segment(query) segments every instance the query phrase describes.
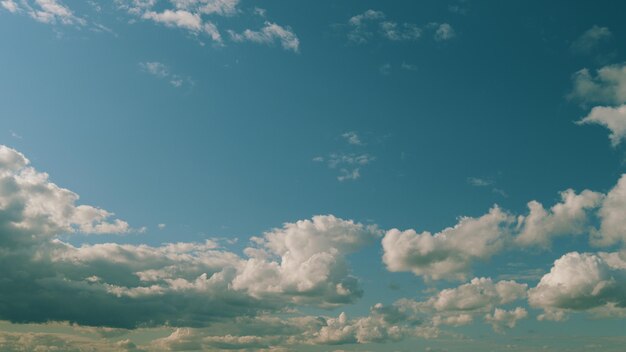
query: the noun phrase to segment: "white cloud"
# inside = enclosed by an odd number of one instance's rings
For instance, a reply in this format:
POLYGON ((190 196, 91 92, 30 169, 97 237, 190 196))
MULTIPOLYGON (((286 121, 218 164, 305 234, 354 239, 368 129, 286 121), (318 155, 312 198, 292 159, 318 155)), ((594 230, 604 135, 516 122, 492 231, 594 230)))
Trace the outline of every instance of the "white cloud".
POLYGON ((249 41, 260 44, 270 44, 278 40, 283 48, 286 50, 290 50, 294 52, 299 52, 299 40, 296 34, 288 27, 283 27, 275 23, 269 22, 265 22, 265 25, 259 31, 255 31, 248 29, 245 30, 241 33, 237 33, 233 31, 228 31, 232 39, 233 40, 238 42, 249 41))
POLYGON ((591 103, 606 103, 616 105, 626 103, 626 64, 617 64, 605 66, 596 71, 596 75, 594 77, 587 68, 583 69, 575 73, 572 78, 574 86, 572 92, 567 96, 571 99, 574 99, 586 104, 591 103))
POLYGON ((346 132, 341 135, 349 144, 354 145, 360 146, 364 145, 359 136, 355 131, 348 131, 350 132, 346 132))
POLYGON ((59 1, 55 0, 24 0, 17 2, 13 0, 3 0, 0 3, 5 9, 12 13, 25 13, 32 18, 39 22, 49 24, 53 24, 74 25, 83 26, 87 24, 86 20, 75 15, 71 9, 59 1))
POLYGON ((239 11, 238 7, 239 3, 239 0, 169 0, 174 4, 176 8, 200 13, 210 15, 231 16, 237 14, 239 11))
POLYGON ((490 323, 493 327, 495 331, 502 331, 502 328, 505 327, 512 329, 516 326, 517 321, 525 318, 529 315, 525 308, 519 307, 514 308, 516 309, 508 310, 497 308, 495 308, 493 314, 488 314, 485 316, 485 320, 490 323))
POLYGON ((283 228, 266 233, 262 239, 255 239, 259 247, 245 249, 250 258, 232 284, 233 288, 245 290, 255 297, 262 297, 268 294, 286 294, 287 298, 297 303, 311 303, 324 306, 331 306, 352 301, 361 295, 356 279, 350 275, 343 257, 379 237, 379 230, 373 226, 367 226, 329 216, 316 216, 311 219, 285 224, 283 228), (273 261, 276 256, 280 261, 273 261))
POLYGON ((562 202, 558 203, 551 207, 549 211, 544 208, 542 204, 536 201, 528 202, 529 214, 525 216, 519 216, 517 225, 519 232, 515 242, 523 246, 535 245, 548 247, 554 237, 565 235, 578 235, 589 232, 590 228, 588 216, 590 211, 598 207, 603 199, 603 194, 586 190, 577 195, 571 188, 561 193, 562 202))
POLYGON ((452 39, 456 36, 456 32, 455 31, 451 25, 447 23, 441 23, 443 24, 438 24, 435 31, 434 38, 437 41, 446 41, 452 39))
POLYGON ((594 232, 592 238, 592 244, 603 246, 608 246, 620 243, 626 245, 626 173, 619 180, 615 187, 608 192, 598 213, 601 220, 599 231, 594 232))
POLYGON ((626 137, 626 105, 622 105, 618 107, 606 107, 600 106, 594 107, 586 117, 578 121, 577 124, 598 124, 603 126, 610 130, 609 138, 613 147, 617 147, 626 137))
POLYGON ((478 259, 486 259, 501 250, 508 236, 508 227, 514 221, 513 217, 496 206, 480 218, 462 217, 456 225, 433 235, 429 232, 417 233, 413 230, 401 231, 397 229, 388 230, 382 241, 384 253, 383 260, 389 271, 410 271, 417 275, 423 276, 428 279, 454 278, 459 279, 465 278, 469 271, 471 263, 478 259))
POLYGON ((495 283, 489 278, 474 278, 470 282, 451 289, 444 289, 430 299, 428 302, 436 311, 469 311, 491 309, 497 305, 509 303, 526 297, 527 285, 517 283, 514 281, 500 281, 495 283))
POLYGON ((422 30, 414 24, 408 23, 404 23, 401 25, 395 22, 391 21, 385 21, 380 23, 380 28, 383 34, 383 36, 390 40, 395 41, 412 40, 416 40, 420 38, 422 33, 422 30))
POLYGON ((600 44, 609 40, 612 38, 612 34, 610 30, 606 27, 602 27, 595 25, 586 31, 578 38, 571 44, 571 49, 574 53, 583 54, 589 54, 600 45, 600 44))
POLYGON ((469 184, 476 187, 484 187, 489 186, 493 184, 493 181, 481 178, 473 177, 468 177, 467 180, 468 184, 469 184))
POLYGON ((141 70, 158 78, 166 80, 173 86, 177 88, 182 87, 185 83, 189 84, 193 84, 193 82, 190 78, 185 79, 177 74, 172 74, 169 69, 165 64, 158 62, 140 62, 139 65, 141 70))
POLYGON ((599 254, 571 252, 564 255, 555 262, 549 273, 543 276, 537 286, 529 290, 529 302, 533 307, 544 308, 545 314, 540 319, 562 320, 567 311, 580 311, 603 307, 607 308, 607 304, 613 304, 619 307, 626 305, 626 263, 619 253, 597 253, 599 254))
POLYGON ((159 23, 165 24, 167 26, 184 28, 194 32, 199 32, 202 27, 202 21, 199 14, 194 14, 184 10, 178 10, 174 11, 170 10, 166 10, 160 13, 152 11, 145 12, 142 16, 145 19, 149 19, 159 23))
POLYGON ((12 13, 13 13, 17 12, 19 8, 17 3, 13 0, 2 0, 4 1, 0 1, 0 5, 1 5, 7 10, 12 13))

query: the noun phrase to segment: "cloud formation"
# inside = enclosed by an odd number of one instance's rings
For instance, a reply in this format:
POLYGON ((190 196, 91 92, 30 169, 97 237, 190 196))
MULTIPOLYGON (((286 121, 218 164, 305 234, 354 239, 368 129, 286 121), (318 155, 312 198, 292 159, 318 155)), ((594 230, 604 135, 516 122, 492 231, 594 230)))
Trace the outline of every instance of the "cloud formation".
POLYGON ((430 23, 422 28, 415 24, 406 22, 400 23, 388 19, 385 12, 369 9, 362 13, 355 15, 349 19, 347 25, 348 29, 347 36, 348 40, 354 43, 361 44, 365 43, 377 36, 394 42, 407 41, 415 41, 421 38, 425 31, 431 31, 435 41, 444 41, 449 40, 455 37, 455 32, 452 26, 447 23, 430 23))

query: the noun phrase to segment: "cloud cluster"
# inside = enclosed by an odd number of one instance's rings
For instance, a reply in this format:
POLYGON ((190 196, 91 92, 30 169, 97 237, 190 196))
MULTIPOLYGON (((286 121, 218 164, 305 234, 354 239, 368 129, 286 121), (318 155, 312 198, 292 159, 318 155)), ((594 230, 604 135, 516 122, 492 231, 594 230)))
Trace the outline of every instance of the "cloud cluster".
POLYGON ((257 31, 247 29, 240 33, 230 30, 228 32, 234 42, 240 42, 248 41, 260 44, 271 44, 278 41, 285 50, 290 50, 297 53, 299 50, 300 42, 296 34, 288 27, 284 27, 272 22, 266 21, 263 27, 257 31))
POLYGON ((193 83, 190 79, 185 79, 177 74, 171 73, 169 68, 165 64, 155 61, 150 62, 140 62, 139 66, 141 70, 160 79, 167 80, 173 86, 177 88, 181 88, 186 81, 189 85, 193 83))
MULTIPOLYGON (((200 34, 208 35, 216 45, 223 45, 224 39, 214 20, 208 18, 217 16, 228 17, 237 15, 243 11, 239 9, 239 0, 169 0, 170 7, 157 6, 157 0, 116 0, 117 6, 132 15, 170 27, 181 28, 196 36, 200 34)), ((260 44, 271 44, 278 41, 284 49, 295 52, 299 52, 300 40, 290 27, 283 26, 266 20, 264 24, 259 30, 247 29, 240 33, 233 30, 226 30, 231 40, 235 42, 242 42, 247 41, 260 44)), ((265 10, 259 9, 254 11, 263 18, 266 14, 265 10)))
POLYGON ((421 28, 415 24, 406 22, 400 23, 394 21, 388 20, 386 14, 380 11, 369 9, 350 18, 347 25, 349 29, 347 36, 348 40, 355 43, 366 43, 376 35, 391 41, 415 41, 421 38, 425 30, 432 31, 433 38, 437 41, 448 41, 456 36, 454 29, 450 24, 432 22, 421 28))
POLYGON ((107 243, 76 246, 62 241, 57 236, 66 233, 125 233, 131 231, 129 225, 105 210, 86 205, 76 205, 77 195, 50 182, 46 174, 36 171, 22 154, 2 145, 0 152, 0 264, 4 269, 0 275, 0 318, 16 322, 69 321, 84 325, 130 328, 141 326, 203 326, 212 321, 239 316, 252 316, 263 311, 279 311, 294 305, 332 307, 352 302, 363 294, 357 279, 351 275, 345 256, 379 237, 381 232, 374 226, 368 226, 330 216, 316 216, 311 219, 290 223, 252 239, 254 245, 246 249, 244 257, 220 248, 215 242, 195 243, 173 243, 156 246, 107 243))
POLYGON ((71 9, 58 0, 23 0, 19 1, 13 0, 1 0, 0 4, 3 8, 12 13, 23 13, 35 20, 42 23, 51 24, 73 25, 82 26, 87 24, 86 20, 75 15, 71 9))
POLYGON ((588 234, 590 243, 598 246, 608 246, 626 242, 626 223, 622 215, 626 209, 626 175, 623 175, 613 189, 606 194, 585 190, 577 194, 572 188, 560 193, 561 201, 547 209, 538 201, 529 201, 528 206, 528 214, 515 216, 495 206, 486 214, 478 218, 462 217, 455 226, 434 234, 427 232, 418 233, 412 229, 402 231, 395 229, 387 231, 382 241, 384 263, 390 271, 409 271, 428 280, 449 279, 465 279, 470 272, 472 264, 478 260, 486 260, 506 249, 510 250, 528 247, 549 248, 554 239, 558 237, 588 234), (599 219, 599 229, 593 227, 593 220, 599 219))
POLYGON ((588 310, 600 308, 622 310, 626 307, 626 262, 623 257, 623 253, 584 253, 572 252, 564 255, 555 262, 549 273, 543 276, 537 286, 529 290, 529 301, 532 306, 544 309, 545 313, 539 316, 540 319, 561 320, 566 316, 566 312, 588 310))

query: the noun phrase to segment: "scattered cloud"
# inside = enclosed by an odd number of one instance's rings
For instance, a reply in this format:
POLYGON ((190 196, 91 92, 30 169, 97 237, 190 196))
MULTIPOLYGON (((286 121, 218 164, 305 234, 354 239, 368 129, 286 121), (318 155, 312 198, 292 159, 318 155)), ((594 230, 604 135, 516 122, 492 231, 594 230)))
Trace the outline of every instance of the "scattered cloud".
POLYGON ((284 27, 272 22, 267 21, 262 28, 258 31, 247 29, 240 33, 230 30, 228 32, 232 40, 236 42, 241 42, 248 41, 260 44, 271 44, 278 41, 285 50, 289 50, 298 53, 300 42, 296 34, 292 31, 290 27, 284 27))
POLYGON ((595 76, 586 68, 575 73, 572 78, 574 87, 568 97, 584 104, 597 103, 616 105, 626 103, 626 64, 615 64, 602 67, 597 70, 595 76))
POLYGON ((400 66, 402 70, 413 71, 417 71, 417 66, 413 64, 405 63, 407 62, 402 62, 401 66, 400 66))
POLYGON ((352 145, 363 146, 364 144, 361 140, 357 132, 353 131, 348 131, 350 132, 346 132, 341 135, 348 143, 352 145))
POLYGON ((493 183, 493 181, 486 179, 475 177, 468 177, 467 180, 468 184, 469 184, 476 187, 484 187, 491 186, 493 183))
POLYGON ((381 75, 390 75, 392 70, 392 68, 391 64, 387 63, 385 63, 379 67, 379 71, 381 75))
POLYGON ((613 307, 617 309, 626 305, 626 262, 620 253, 584 253, 572 252, 564 255, 555 262, 549 273, 543 276, 537 286, 529 290, 529 302, 531 306, 544 309, 544 314, 540 315, 538 319, 557 320, 563 320, 569 311, 579 311, 603 308, 605 310, 613 307))
POLYGON ((184 79, 181 75, 171 73, 168 67, 164 64, 159 62, 154 61, 152 62, 140 62, 139 65, 142 71, 154 76, 160 79, 166 80, 173 86, 177 88, 181 87, 185 84, 189 85, 194 84, 192 80, 188 78, 184 79))
POLYGON ((611 31, 606 27, 602 27, 595 25, 586 31, 572 43, 570 47, 573 53, 580 54, 589 54, 593 52, 597 47, 604 43, 609 41, 612 37, 611 31))
POLYGON ((556 237, 589 234, 589 243, 598 246, 609 246, 626 242, 623 234, 626 224, 622 215, 626 208, 626 174, 608 194, 587 190, 577 193, 571 189, 561 192, 561 201, 546 210, 541 203, 532 200, 528 204, 529 214, 516 216, 506 212, 495 206, 486 214, 478 218, 462 217, 456 225, 433 235, 427 231, 419 233, 411 229, 403 231, 396 229, 388 230, 382 240, 383 254, 383 261, 391 272, 404 271, 411 272, 428 280, 451 279, 464 280, 470 272, 472 264, 478 260, 486 260, 505 249, 510 250, 531 247, 547 249, 556 237), (600 220, 600 228, 596 230, 591 219, 598 216, 600 220))
MULTIPOLYGON (((402 41, 416 41, 422 37, 424 29, 415 24, 406 22, 400 23, 387 19, 387 16, 381 11, 369 9, 362 13, 354 16, 349 19, 347 24, 348 30, 347 37, 349 41, 359 44, 366 43, 376 36, 384 38, 388 40, 397 42, 402 41)), ((439 41, 452 39, 455 35, 453 28, 447 23, 432 23, 425 26, 425 29, 434 31, 434 39, 439 41)))
POLYGON ((3 8, 12 13, 22 13, 27 15, 36 21, 47 24, 59 24, 66 25, 85 26, 87 23, 86 19, 76 16, 72 10, 61 2, 57 0, 22 0, 18 1, 12 0, 1 0, 0 4, 3 8))
POLYGON ((428 279, 465 279, 473 262, 478 259, 487 259, 501 250, 507 239, 509 225, 513 223, 514 217, 497 207, 493 207, 488 213, 479 218, 461 217, 458 224, 433 235, 426 231, 419 234, 412 229, 404 231, 394 229, 387 231, 382 241, 383 253, 383 261, 391 272, 408 271, 428 279))
POLYGON ((435 31, 434 38, 437 41, 445 41, 450 40, 456 37, 456 33, 452 26, 451 25, 447 23, 443 23, 439 24, 437 23, 433 23, 433 27, 436 27, 435 31))
POLYGON ((163 229, 165 229, 167 225, 163 223, 159 223, 161 224, 158 224, 158 228, 162 230, 163 229))
POLYGON ((517 227, 519 232, 515 240, 519 245, 526 246, 530 245, 548 247, 554 238, 565 235, 569 236, 587 233, 591 230, 589 222, 589 215, 590 211, 599 207, 604 197, 601 193, 585 190, 577 195, 574 190, 569 189, 560 193, 562 202, 555 204, 550 210, 546 210, 541 203, 534 201, 528 203, 529 214, 525 216, 520 215, 518 218, 517 227))
POLYGON ((592 108, 592 109, 587 116, 576 122, 580 125, 587 124, 598 124, 603 126, 610 130, 609 138, 613 147, 617 147, 626 137, 626 105, 622 105, 618 107, 609 107, 599 106, 592 108))

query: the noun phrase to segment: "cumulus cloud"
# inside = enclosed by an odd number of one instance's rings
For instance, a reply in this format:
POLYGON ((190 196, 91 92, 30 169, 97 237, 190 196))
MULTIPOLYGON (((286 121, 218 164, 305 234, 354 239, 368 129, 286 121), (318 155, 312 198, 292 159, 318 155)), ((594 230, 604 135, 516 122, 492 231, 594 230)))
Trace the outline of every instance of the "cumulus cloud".
POLYGON ((487 314, 484 319, 491 324, 495 331, 502 331, 504 326, 511 329, 515 327, 518 320, 524 319, 529 315, 525 308, 519 307, 514 308, 516 309, 508 310, 497 308, 494 310, 493 314, 487 314))
POLYGON ((616 105, 622 104, 626 102, 626 64, 617 64, 605 66, 597 70, 595 76, 586 68, 575 73, 572 78, 574 86, 572 92, 567 96, 571 99, 577 100, 584 104, 597 103, 616 105))
POLYGON ((429 232, 418 233, 412 229, 404 231, 394 229, 387 231, 382 241, 384 253, 382 258, 389 271, 410 271, 417 275, 430 279, 436 279, 449 278, 462 279, 467 276, 472 262, 478 259, 488 259, 494 254, 501 250, 508 236, 508 227, 514 221, 514 217, 495 206, 488 213, 478 218, 464 217, 460 218, 458 224, 433 235, 429 232))
POLYGON ((328 215, 286 224, 252 239, 253 245, 245 250, 245 257, 226 251, 210 240, 203 243, 171 243, 157 246, 111 243, 74 245, 61 241, 58 236, 65 233, 124 233, 132 230, 128 224, 102 209, 86 205, 76 205, 77 195, 50 182, 46 174, 36 171, 21 153, 6 147, 0 147, 0 265, 5 269, 0 274, 0 318, 14 322, 68 321, 84 325, 129 328, 144 326, 204 326, 208 323, 240 316, 253 316, 262 311, 279 311, 294 305, 307 305, 328 308, 352 302, 363 295, 358 280, 351 275, 345 256, 379 237, 381 232, 374 226, 368 226, 328 215))
POLYGON ((592 239, 593 244, 601 246, 608 246, 619 243, 626 244, 626 216, 623 215, 626 214, 626 173, 619 180, 615 187, 608 192, 604 201, 598 213, 600 220, 600 227, 599 231, 594 231, 592 239))
POLYGON ((528 203, 529 214, 525 216, 519 216, 517 225, 519 229, 519 233, 516 238, 517 243, 524 246, 533 245, 548 247, 554 237, 565 235, 579 235, 584 233, 588 233, 590 229, 588 216, 590 211, 598 207, 603 199, 603 194, 586 190, 577 195, 572 188, 560 193, 562 202, 556 204, 547 211, 542 204, 536 201, 532 201, 528 203))
POLYGON ((56 0, 24 0, 20 1, 8 0, 2 0, 0 5, 11 13, 24 13, 40 23, 53 24, 74 25, 83 26, 87 24, 86 20, 75 15, 72 10, 61 2, 56 0))
POLYGON ((514 281, 500 281, 495 283, 489 278, 474 278, 469 283, 461 285, 455 288, 445 289, 430 299, 428 303, 437 311, 469 311, 489 309, 497 305, 506 304, 526 297, 527 285, 518 283, 514 281))
POLYGON ((612 38, 612 34, 608 27, 602 27, 595 25, 587 30, 571 44, 571 49, 573 53, 580 54, 589 54, 601 44, 608 41, 612 38))
POLYGON ((296 34, 288 27, 284 27, 268 21, 264 25, 258 32, 250 29, 247 29, 240 33, 230 30, 229 33, 232 39, 237 42, 249 41, 260 44, 271 44, 278 41, 285 50, 290 50, 297 53, 299 49, 300 42, 296 34))
POLYGON ((529 290, 529 302, 532 306, 545 309, 545 314, 538 318, 542 319, 562 320, 567 311, 580 311, 612 306, 622 308, 626 306, 626 263, 619 253, 586 253, 570 252, 555 261, 549 273, 543 276, 537 286, 529 290))
POLYGON ((576 122, 579 124, 597 124, 605 127, 610 130, 609 138, 613 147, 617 147, 626 137, 626 105, 622 105, 618 107, 608 107, 600 106, 594 107, 586 117, 576 122))
POLYGON ((509 250, 522 247, 548 248, 556 237, 589 234, 589 243, 600 246, 608 246, 626 241, 625 234, 626 225, 622 215, 626 208, 626 176, 622 176, 615 188, 607 194, 585 190, 579 193, 569 189, 560 193, 561 201, 547 209, 537 201, 528 202, 528 214, 515 216, 495 206, 486 214, 478 218, 461 217, 457 225, 432 235, 429 231, 418 233, 412 229, 401 231, 397 229, 388 230, 382 241, 384 262, 390 271, 409 271, 428 280, 449 279, 465 279, 469 273, 473 262, 480 260, 486 260, 502 251, 507 243, 509 250), (600 217, 600 229, 595 229, 592 222, 595 217, 600 217))

